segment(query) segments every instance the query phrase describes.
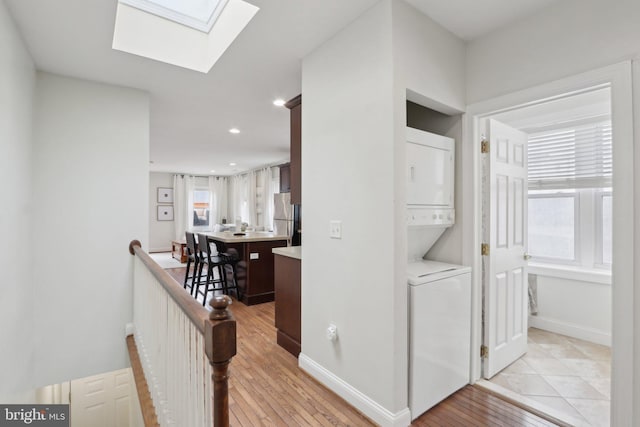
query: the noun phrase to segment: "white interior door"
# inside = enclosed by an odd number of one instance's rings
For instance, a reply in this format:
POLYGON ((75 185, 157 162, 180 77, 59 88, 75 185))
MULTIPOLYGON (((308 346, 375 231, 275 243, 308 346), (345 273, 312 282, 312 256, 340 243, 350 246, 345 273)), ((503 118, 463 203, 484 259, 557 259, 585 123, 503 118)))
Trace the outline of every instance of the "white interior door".
POLYGON ((487 351, 483 367, 484 378, 490 378, 523 355, 527 347, 528 289, 526 251, 527 237, 527 138, 526 134, 489 118, 486 130, 489 135, 489 151, 486 155, 483 205, 484 229, 484 242, 489 244, 489 255, 483 257, 484 305, 484 345, 487 351))
POLYGON ((72 427, 130 427, 130 394, 132 377, 131 368, 119 370, 71 381, 71 396, 70 415, 72 427))

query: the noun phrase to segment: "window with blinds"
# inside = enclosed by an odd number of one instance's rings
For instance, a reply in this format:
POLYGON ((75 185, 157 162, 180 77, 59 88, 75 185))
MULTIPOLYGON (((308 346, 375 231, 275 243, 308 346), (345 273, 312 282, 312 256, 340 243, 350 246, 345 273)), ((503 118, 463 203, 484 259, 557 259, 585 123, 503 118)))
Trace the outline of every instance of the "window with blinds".
POLYGON ((533 134, 529 136, 528 145, 528 184, 530 190, 558 189, 603 188, 612 187, 612 129, 611 120, 599 122, 587 124, 533 134))
POLYGON ((612 126, 609 119, 577 123, 570 127, 558 128, 529 134, 528 143, 528 249, 535 261, 565 264, 590 268, 610 268, 612 261, 612 241, 611 234, 612 212, 612 126))

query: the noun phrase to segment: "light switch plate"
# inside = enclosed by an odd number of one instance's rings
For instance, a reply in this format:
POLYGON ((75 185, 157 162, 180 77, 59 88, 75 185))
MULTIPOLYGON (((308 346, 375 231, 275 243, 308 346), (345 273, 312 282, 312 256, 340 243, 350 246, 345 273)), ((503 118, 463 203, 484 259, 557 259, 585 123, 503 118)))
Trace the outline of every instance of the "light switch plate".
POLYGON ((330 223, 330 228, 329 232, 330 238, 337 239, 341 239, 341 228, 342 224, 341 221, 337 220, 331 220, 330 223))
POLYGON ((255 260, 259 259, 259 253, 250 253, 250 260, 255 260))

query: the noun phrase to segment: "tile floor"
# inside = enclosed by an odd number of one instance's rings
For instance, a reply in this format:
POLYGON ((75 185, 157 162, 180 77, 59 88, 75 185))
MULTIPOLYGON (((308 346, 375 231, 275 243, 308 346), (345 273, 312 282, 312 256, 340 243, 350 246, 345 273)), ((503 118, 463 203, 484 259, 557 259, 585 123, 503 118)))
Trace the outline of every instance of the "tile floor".
POLYGON ((611 353, 608 347, 553 333, 530 327, 529 332, 528 350, 525 355, 492 378, 490 382, 562 412, 581 422, 586 426, 609 426, 610 400, 610 375, 611 353))

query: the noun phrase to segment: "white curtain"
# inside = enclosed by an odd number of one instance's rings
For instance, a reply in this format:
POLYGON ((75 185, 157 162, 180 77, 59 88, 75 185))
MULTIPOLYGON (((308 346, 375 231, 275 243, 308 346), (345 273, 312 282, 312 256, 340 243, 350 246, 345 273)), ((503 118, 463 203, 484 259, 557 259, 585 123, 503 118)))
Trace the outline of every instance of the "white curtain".
POLYGON ((258 173, 254 170, 255 171, 250 171, 247 175, 247 198, 246 200, 247 204, 248 224, 255 227, 258 223, 257 200, 258 199, 257 192, 257 177, 258 173))
POLYGON ((211 212, 211 224, 221 224, 223 218, 229 219, 228 204, 228 181, 227 177, 219 177, 209 176, 209 188, 211 195, 211 199, 210 206, 212 207, 211 212))
POLYGON ((233 176, 228 178, 227 183, 227 202, 228 206, 227 210, 228 214, 227 221, 229 223, 234 223, 236 216, 236 195, 235 190, 236 178, 237 177, 233 176))
POLYGON ((273 226, 273 195, 279 191, 279 167, 267 167, 231 177, 227 180, 228 196, 228 212, 230 222, 237 222, 235 219, 239 217, 241 222, 247 222, 250 226, 258 228, 263 227, 266 230, 272 230, 273 226))
POLYGON ((241 175, 237 175, 230 178, 228 183, 229 189, 229 197, 228 201, 229 213, 230 217, 228 223, 235 223, 237 218, 241 218, 242 210, 241 189, 242 177, 241 175))
POLYGON ((176 240, 183 240, 185 237, 185 231, 190 230, 193 222, 192 214, 193 198, 194 178, 191 176, 176 174, 174 177, 174 224, 176 240))

